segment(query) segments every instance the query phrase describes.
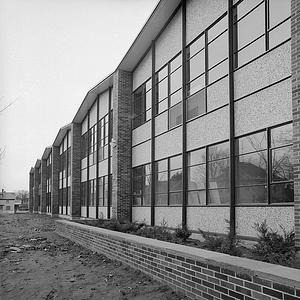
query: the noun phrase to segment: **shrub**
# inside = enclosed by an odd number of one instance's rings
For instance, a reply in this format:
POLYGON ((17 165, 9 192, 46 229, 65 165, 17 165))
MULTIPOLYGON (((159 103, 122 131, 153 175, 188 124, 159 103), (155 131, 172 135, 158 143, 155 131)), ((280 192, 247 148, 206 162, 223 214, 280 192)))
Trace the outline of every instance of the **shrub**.
POLYGON ((187 241, 186 240, 190 237, 192 233, 188 228, 186 225, 181 225, 183 226, 178 225, 175 231, 175 237, 183 242, 183 243, 187 241))
POLYGON ((283 230, 283 235, 279 234, 278 232, 273 230, 267 226, 266 220, 260 224, 258 223, 254 223, 254 228, 258 234, 258 243, 253 246, 252 253, 254 258, 260 260, 276 264, 288 265, 292 265, 294 262, 296 253, 295 242, 295 235, 294 230, 287 232, 280 224, 280 228, 283 230))
POLYGON ((200 229, 199 230, 205 240, 204 243, 204 248, 209 249, 207 250, 215 251, 227 254, 236 256, 240 256, 241 255, 241 251, 239 247, 240 245, 240 240, 234 235, 230 232, 229 223, 231 223, 227 220, 225 220, 228 225, 227 229, 228 233, 224 236, 220 236, 214 233, 209 233, 205 232, 200 229))

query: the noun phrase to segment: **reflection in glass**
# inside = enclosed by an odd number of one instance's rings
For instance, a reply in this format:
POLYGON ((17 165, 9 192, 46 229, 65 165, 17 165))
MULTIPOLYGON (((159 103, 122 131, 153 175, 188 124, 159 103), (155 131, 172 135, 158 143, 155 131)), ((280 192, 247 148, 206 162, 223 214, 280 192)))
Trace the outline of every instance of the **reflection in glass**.
POLYGON ((189 98, 187 100, 187 120, 189 120, 198 116, 205 113, 206 104, 205 99, 205 91, 204 89, 199 92, 193 95, 189 98))
POLYGON ((155 192, 158 193, 167 193, 168 191, 168 173, 166 172, 161 172, 163 173, 159 173, 156 175, 155 186, 155 192))
POLYGON ((271 185, 270 195, 270 199, 271 203, 282 203, 293 202, 294 200, 294 184, 292 183, 284 183, 282 184, 275 184, 271 185))
POLYGON ((188 166, 191 166, 203 163, 207 162, 206 161, 206 150, 205 148, 201 148, 203 149, 196 150, 188 153, 188 166))
POLYGON ((267 190, 266 186, 253 186, 249 187, 242 187, 236 188, 236 203, 239 204, 250 204, 263 203, 267 203, 267 190))
POLYGON ((248 153, 266 149, 267 147, 267 138, 266 131, 265 131, 250 135, 240 138, 237 139, 235 144, 236 148, 235 151, 236 151, 236 155, 248 153))
POLYGON ((158 206, 167 206, 168 204, 168 194, 155 194, 155 205, 158 206))
POLYGON ((205 190, 201 190, 199 191, 189 191, 188 194, 188 201, 187 201, 189 206, 191 206, 196 205, 194 206, 201 205, 206 205, 206 192, 205 190))
POLYGON ((206 166, 204 163, 203 165, 199 165, 191 167, 188 168, 188 189, 190 190, 205 189, 206 187, 206 166))
POLYGON ((218 144, 210 146, 209 145, 208 154, 208 161, 216 160, 219 159, 229 157, 229 142, 226 142, 218 144))
POLYGON ((220 188, 224 188, 229 186, 229 160, 227 159, 222 159, 217 161, 211 162, 208 163, 208 176, 209 176, 208 180, 209 188, 212 189, 220 188))
POLYGON ((271 129, 271 147, 277 147, 286 145, 294 143, 293 142, 293 132, 292 123, 289 124, 271 129))
POLYGON ((180 192, 176 192, 178 193, 170 193, 169 196, 169 205, 172 206, 182 205, 182 193, 180 192))
POLYGON ((228 204, 230 203, 229 190, 230 189, 216 189, 214 190, 209 190, 208 199, 208 204, 213 204, 217 205, 224 204, 228 204))
POLYGON ((180 103, 170 108, 169 113, 169 128, 172 128, 182 123, 182 103, 180 103))
POLYGON ((285 147, 272 150, 272 181, 288 181, 293 180, 293 162, 292 164, 293 157, 293 153, 292 146, 287 146, 289 147, 285 147))
POLYGON ((178 156, 171 157, 170 160, 170 170, 172 170, 182 168, 182 155, 178 155, 178 156))

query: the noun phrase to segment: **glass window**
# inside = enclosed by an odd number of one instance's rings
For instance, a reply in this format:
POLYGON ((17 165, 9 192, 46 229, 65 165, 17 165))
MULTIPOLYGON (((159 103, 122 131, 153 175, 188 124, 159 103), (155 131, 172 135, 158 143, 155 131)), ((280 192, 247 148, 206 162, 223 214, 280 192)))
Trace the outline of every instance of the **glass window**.
POLYGON ((168 95, 168 80, 167 78, 158 83, 158 87, 157 91, 158 95, 157 100, 159 101, 167 97, 168 95))
POLYGON ((208 195, 208 202, 209 204, 218 205, 227 205, 230 203, 229 190, 230 189, 210 189, 208 195))
POLYGON ((249 186, 236 188, 236 203, 239 204, 252 204, 267 203, 267 189, 265 185, 261 185, 263 186, 249 186))
POLYGON ((187 63, 187 81, 190 81, 194 79, 200 75, 201 74, 205 72, 205 53, 204 48, 203 50, 191 58, 187 63))
POLYGON ((206 161, 206 150, 205 148, 201 148, 203 149, 196 150, 188 153, 188 166, 190 166, 198 164, 205 163, 206 161))
POLYGON ((265 131, 250 135, 237 139, 236 144, 236 154, 243 154, 257 151, 266 149, 267 147, 267 138, 266 131, 265 131))
POLYGON ((237 7, 237 11, 238 19, 239 19, 249 12, 251 10, 260 3, 265 2, 261 0, 243 0, 237 7))
POLYGON ((291 36, 291 22, 289 18, 288 20, 279 26, 273 29, 269 32, 269 45, 270 49, 276 46, 282 42, 290 38, 291 36))
POLYGON ((170 72, 172 72, 177 69, 177 68, 181 66, 182 62, 182 58, 181 54, 179 55, 174 59, 170 62, 170 72))
POLYGON ((269 5, 270 23, 270 27, 273 27, 282 21, 287 18, 291 15, 291 5, 290 0, 269 0, 269 5))
POLYGON ((205 189, 206 187, 206 165, 204 164, 200 165, 194 166, 188 168, 188 190, 198 190, 205 189))
POLYGON ((270 192, 271 203, 283 203, 294 202, 294 186, 293 182, 289 182, 291 183, 286 183, 271 185, 270 192))
POLYGON ((180 66, 174 73, 171 73, 170 78, 170 93, 172 93, 181 88, 182 86, 182 70, 180 66))
POLYGON ((156 193, 167 193, 168 191, 168 172, 161 172, 156 175, 155 190, 156 193))
POLYGON ((272 155, 272 181, 292 181, 293 179, 293 151, 292 146, 287 146, 289 147, 277 148, 279 149, 274 149, 271 151, 272 155))
POLYGON ((208 165, 208 176, 209 176, 208 180, 209 188, 212 189, 221 188, 225 188, 229 186, 229 160, 227 159, 222 159, 213 162, 209 162, 208 165))
POLYGON ((228 20, 227 16, 225 16, 219 21, 211 28, 208 31, 208 40, 210 41, 217 37, 218 36, 225 30, 228 28, 228 20))
POLYGON ((204 190, 200 190, 198 191, 190 191, 189 190, 187 198, 188 197, 187 201, 189 206, 195 206, 202 205, 206 205, 206 191, 204 190))
POLYGON ((180 168, 182 168, 182 155, 177 155, 179 156, 171 157, 170 160, 170 169, 172 170, 180 168))
POLYGON ((181 102, 182 98, 182 91, 180 88, 180 90, 176 92, 170 96, 170 106, 172 106, 180 102, 181 102))
POLYGON ((198 78, 191 82, 187 85, 187 96, 189 96, 193 94, 201 89, 205 87, 205 75, 203 75, 199 77, 198 78))
POLYGON ((227 32, 225 32, 215 40, 208 45, 208 61, 209 69, 221 61, 227 58, 228 56, 228 36, 227 32))
POLYGON ((218 79, 228 74, 228 60, 226 60, 211 69, 208 73, 208 77, 209 83, 212 83, 218 79))
POLYGON ((178 206, 182 205, 182 193, 180 192, 174 193, 174 192, 169 194, 169 205, 172 206, 178 206))
POLYGON ((187 51, 188 57, 188 58, 193 56, 202 49, 204 48, 205 44, 205 38, 204 34, 203 34, 189 46, 187 51))
POLYGON ((205 98, 206 100, 205 90, 201 90, 201 91, 193 95, 189 98, 187 100, 187 120, 189 120, 205 113, 206 103, 205 98))
POLYGON ((271 147, 278 147, 291 144, 293 143, 293 130, 291 122, 290 124, 289 124, 271 129, 271 147))
POLYGON ((181 170, 170 171, 169 186, 170 191, 181 191, 182 189, 182 170, 180 169, 181 170))
POLYGON ((172 128, 176 126, 181 124, 182 122, 182 103, 180 103, 170 108, 169 113, 169 128, 172 128))

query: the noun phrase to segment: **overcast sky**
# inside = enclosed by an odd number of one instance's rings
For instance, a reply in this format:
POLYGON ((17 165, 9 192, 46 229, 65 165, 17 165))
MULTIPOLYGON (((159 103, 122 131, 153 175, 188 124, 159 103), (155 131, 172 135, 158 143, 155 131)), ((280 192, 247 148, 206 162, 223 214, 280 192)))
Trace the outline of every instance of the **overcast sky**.
POLYGON ((0 0, 0 111, 9 104, 14 101, 12 105, 0 113, 0 148, 5 147, 5 156, 0 162, 0 188, 9 191, 24 189, 28 190, 30 168, 42 154, 46 146, 51 145, 60 127, 71 121, 88 90, 99 82, 116 68, 159 0, 0 0))

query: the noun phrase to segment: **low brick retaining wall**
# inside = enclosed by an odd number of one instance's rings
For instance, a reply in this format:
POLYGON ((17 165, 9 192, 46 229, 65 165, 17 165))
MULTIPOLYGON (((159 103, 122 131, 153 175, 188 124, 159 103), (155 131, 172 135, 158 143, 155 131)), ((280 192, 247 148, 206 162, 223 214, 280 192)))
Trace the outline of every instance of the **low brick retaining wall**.
POLYGON ((109 257, 123 262, 165 283, 177 291, 182 292, 191 299, 219 299, 230 300, 234 299, 245 300, 257 299, 268 300, 280 299, 285 300, 291 300, 300 299, 300 270, 265 263, 244 258, 236 257, 205 250, 146 238, 76 223, 64 220, 57 220, 57 233, 93 251, 104 254, 109 257))

